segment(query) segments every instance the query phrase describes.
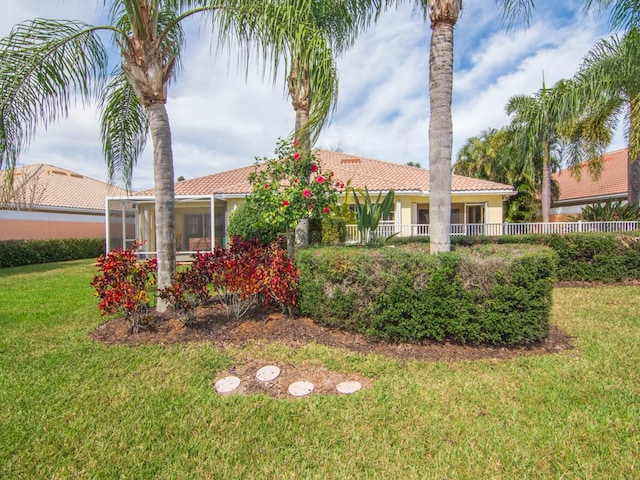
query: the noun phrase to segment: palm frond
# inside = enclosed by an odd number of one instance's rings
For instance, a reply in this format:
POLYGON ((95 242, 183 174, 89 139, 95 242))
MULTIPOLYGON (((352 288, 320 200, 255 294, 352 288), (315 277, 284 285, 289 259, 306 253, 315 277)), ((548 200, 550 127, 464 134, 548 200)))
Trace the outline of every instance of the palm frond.
POLYGON ((0 166, 13 167, 22 149, 29 144, 39 123, 46 127, 59 118, 66 116, 76 94, 85 102, 94 97, 105 77, 107 54, 95 31, 102 27, 93 27, 81 22, 35 19, 15 26, 9 35, 0 41, 0 166))
POLYGON ((100 100, 101 124, 101 137, 110 181, 121 184, 129 191, 131 187, 132 171, 144 149, 148 138, 149 124, 146 110, 139 102, 134 91, 121 71, 114 75, 104 90, 100 100))

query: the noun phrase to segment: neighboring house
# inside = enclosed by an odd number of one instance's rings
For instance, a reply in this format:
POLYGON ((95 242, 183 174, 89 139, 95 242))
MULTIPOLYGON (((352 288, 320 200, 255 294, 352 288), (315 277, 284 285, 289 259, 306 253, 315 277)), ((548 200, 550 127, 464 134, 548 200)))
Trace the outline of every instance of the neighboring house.
MULTIPOLYGON (((5 171, 0 172, 0 240, 21 239, 105 238, 105 198, 112 196, 126 196, 125 190, 74 172, 46 164, 36 164, 14 168, 13 178, 5 171)), ((133 220, 129 228, 133 231, 133 220)))
MULTIPOLYGON (((412 166, 398 164, 319 149, 315 154, 325 172, 333 171, 335 179, 357 189, 366 187, 374 198, 380 192, 395 191, 396 204, 393 213, 386 221, 390 228, 404 236, 423 235, 427 233, 429 218, 430 175, 428 170, 412 166)), ((229 214, 241 204, 252 190, 248 178, 255 166, 245 167, 179 182, 175 184, 176 205, 176 238, 179 251, 207 250, 214 246, 224 245, 225 231, 229 214)), ((514 193, 511 186, 488 181, 452 175, 452 224, 468 225, 475 224, 502 223, 503 200, 514 193)), ((147 241, 148 245, 145 250, 151 252, 155 249, 154 229, 153 190, 138 193, 130 199, 116 198, 110 199, 108 207, 112 218, 117 218, 118 206, 127 202, 137 210, 136 236, 132 238, 122 237, 107 247, 113 248, 123 244, 129 244, 135 239, 147 241)), ((115 239, 119 231, 118 226, 111 225, 110 239, 115 239)))
POLYGON ((592 178, 586 165, 581 166, 581 175, 579 179, 571 174, 570 170, 566 169, 552 175, 552 180, 556 181, 559 188, 559 199, 552 201, 550 220, 556 222, 569 221, 570 217, 581 213, 583 207, 597 203, 603 203, 610 199, 615 201, 622 200, 627 201, 627 149, 622 149, 604 154, 603 169, 599 179, 592 178))

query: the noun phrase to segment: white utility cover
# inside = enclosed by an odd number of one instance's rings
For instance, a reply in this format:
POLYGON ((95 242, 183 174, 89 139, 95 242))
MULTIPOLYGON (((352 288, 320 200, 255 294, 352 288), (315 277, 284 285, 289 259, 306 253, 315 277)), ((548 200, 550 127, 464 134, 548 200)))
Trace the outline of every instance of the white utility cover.
POLYGON ((228 376, 217 381, 215 384, 216 391, 219 393, 228 393, 233 391, 239 387, 240 383, 240 378, 233 376, 228 376))
POLYGON ((308 395, 313 392, 314 386, 312 383, 304 381, 299 381, 293 383, 289 386, 288 391, 291 395, 300 397, 308 395))
POLYGON ((336 388, 339 393, 346 394, 350 394, 359 391, 362 387, 361 383, 356 381, 347 381, 337 384, 336 388))

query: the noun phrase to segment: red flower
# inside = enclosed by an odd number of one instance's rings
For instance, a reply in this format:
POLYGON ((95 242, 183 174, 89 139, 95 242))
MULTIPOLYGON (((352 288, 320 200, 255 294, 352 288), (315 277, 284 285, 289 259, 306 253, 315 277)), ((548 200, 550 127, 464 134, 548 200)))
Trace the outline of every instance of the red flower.
POLYGON ((303 195, 306 199, 307 198, 310 196, 310 190, 308 189, 304 189, 303 191, 303 195))
POLYGON ((327 214, 331 211, 330 210, 329 207, 325 207, 324 209, 324 213, 327 214))
POLYGON ((298 178, 294 178, 294 182, 295 184, 299 183, 299 179, 298 178))
POLYGON ((299 161, 301 157, 301 156, 299 152, 295 152, 293 156, 294 160, 299 161))
POLYGON ((282 203, 284 207, 288 207, 290 204, 290 202, 289 201, 285 199, 282 203))
POLYGON ((318 176, 317 178, 317 182, 320 184, 322 184, 324 181, 324 177, 322 176, 318 176))
POLYGON ((317 165, 313 164, 311 164, 311 172, 316 172, 317 170, 317 165))
POLYGON ((269 184, 265 184, 264 187, 265 189, 269 189, 270 185, 269 184))
POLYGON ((299 145, 299 143, 297 139, 294 139, 292 143, 295 148, 297 148, 299 145))

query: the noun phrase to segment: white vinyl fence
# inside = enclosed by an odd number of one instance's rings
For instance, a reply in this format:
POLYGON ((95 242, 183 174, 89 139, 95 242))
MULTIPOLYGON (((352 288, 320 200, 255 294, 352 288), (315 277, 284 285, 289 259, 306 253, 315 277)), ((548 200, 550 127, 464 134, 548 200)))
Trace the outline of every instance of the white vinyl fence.
MULTIPOLYGON (((640 221, 588 222, 578 221, 579 222, 521 223, 479 224, 451 224, 451 236, 494 236, 540 234, 560 234, 594 232, 626 232, 638 230, 640 221)), ((375 234, 379 238, 385 238, 395 235, 402 237, 412 237, 429 236, 429 225, 421 224, 404 224, 400 225, 390 222, 380 224, 375 234)), ((347 225, 347 243, 360 243, 361 239, 356 225, 347 225)))

